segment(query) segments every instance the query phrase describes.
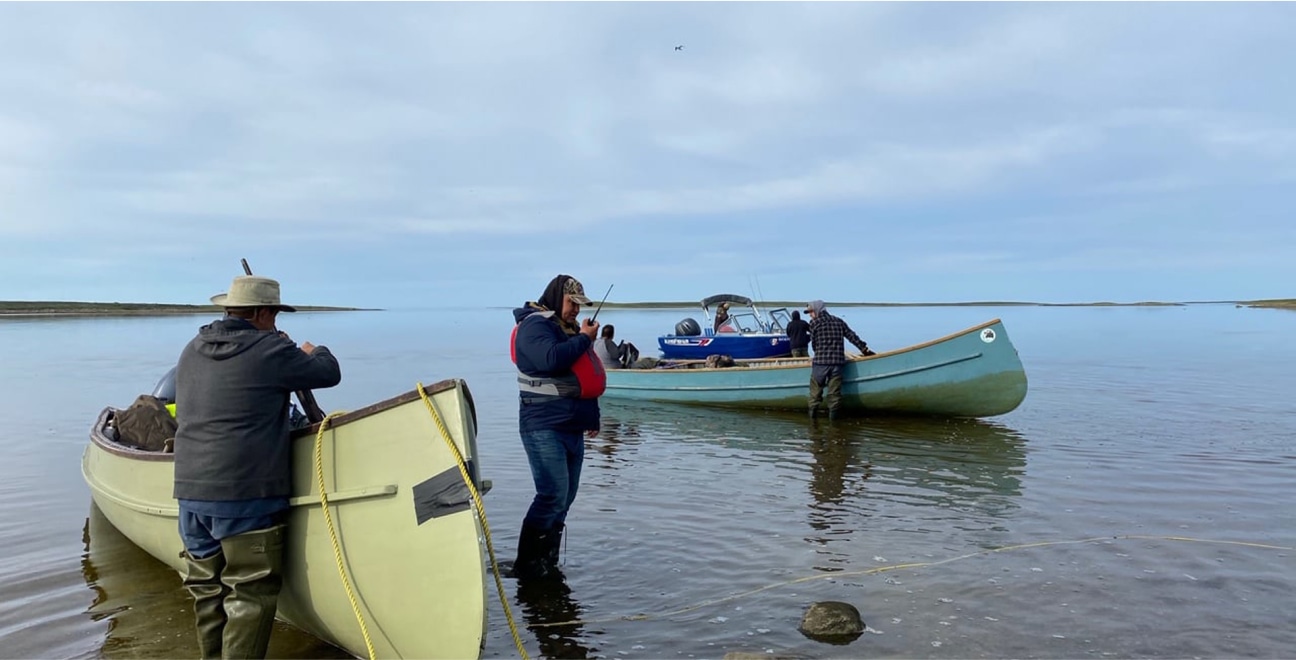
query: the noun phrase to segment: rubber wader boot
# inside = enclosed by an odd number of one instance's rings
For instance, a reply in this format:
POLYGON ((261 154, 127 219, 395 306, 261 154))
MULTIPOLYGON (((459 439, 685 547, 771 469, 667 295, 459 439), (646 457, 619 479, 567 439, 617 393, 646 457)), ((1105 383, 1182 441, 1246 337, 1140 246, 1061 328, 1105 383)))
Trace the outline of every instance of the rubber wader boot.
POLYGON ((837 416, 837 409, 828 409, 828 420, 831 422, 836 420, 837 416))
POLYGON ((180 554, 186 561, 183 583, 193 598, 198 640, 201 657, 205 660, 222 658, 222 638, 227 619, 224 607, 224 598, 230 592, 221 581, 221 573, 226 564, 224 554, 220 552, 202 559, 194 559, 187 551, 180 554))
POLYGON ((548 532, 546 540, 547 542, 545 560, 548 566, 555 571, 558 569, 560 552, 563 535, 565 527, 564 523, 560 523, 548 532))
POLYGON ((550 567, 547 560, 551 532, 547 532, 524 524, 519 536, 517 557, 513 565, 513 575, 520 580, 544 579, 550 577, 554 572, 550 567))
POLYGON ((224 658, 265 658, 277 608, 277 602, 282 583, 282 566, 284 525, 279 525, 222 539, 221 543, 226 561, 226 566, 222 574, 222 581, 231 590, 225 599, 226 623, 223 639, 224 658))

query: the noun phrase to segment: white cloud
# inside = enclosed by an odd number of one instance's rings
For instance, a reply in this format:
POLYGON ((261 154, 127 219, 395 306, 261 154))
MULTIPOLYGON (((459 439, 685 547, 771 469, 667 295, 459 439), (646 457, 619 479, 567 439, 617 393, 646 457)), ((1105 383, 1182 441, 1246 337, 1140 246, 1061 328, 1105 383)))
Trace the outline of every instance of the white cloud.
MULTIPOLYGON (((73 257, 113 246, 131 252, 137 233, 166 226, 168 243, 218 250, 250 231, 275 245, 364 246, 387 253, 463 253, 545 245, 614 227, 620 234, 666 241, 683 225, 702 246, 760 225, 770 255, 814 244, 816 234, 886 233, 889 245, 920 246, 937 236, 960 236, 968 243, 913 262, 923 268, 1013 268, 1027 260, 1028 246, 1001 251, 994 236, 1012 236, 1014 218, 1069 216, 1078 227, 1105 226, 1107 217, 1132 218, 1142 245, 1185 245, 1169 216, 1203 229, 1230 223, 1200 204, 1188 211, 1166 207, 1175 196, 1227 197, 1248 186, 1275 185, 1296 170, 1296 98, 1279 83, 1292 50, 1278 26, 1294 14, 1285 7, 1094 5, 898 5, 875 3, 794 3, 773 5, 601 4, 208 5, 0 5, 0 57, 25 64, 0 71, 0 236, 13 253, 66 237, 73 257), (1131 216, 1121 204, 1142 199, 1153 209, 1131 216), (968 231, 980 219, 999 231, 968 231)), ((705 266, 696 248, 675 251, 666 265, 623 258, 627 272, 692 272, 705 266)), ((793 272, 816 278, 830 267, 865 268, 846 248, 830 245, 824 259, 793 272)), ((1024 234, 1037 246, 1104 238, 1083 228, 1062 240, 1048 223, 1024 234)))

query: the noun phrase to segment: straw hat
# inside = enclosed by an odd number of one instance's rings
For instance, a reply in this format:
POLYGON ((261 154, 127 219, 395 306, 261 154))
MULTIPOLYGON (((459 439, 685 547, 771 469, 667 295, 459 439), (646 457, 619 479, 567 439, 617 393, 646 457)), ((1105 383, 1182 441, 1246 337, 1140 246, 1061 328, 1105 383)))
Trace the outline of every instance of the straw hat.
POLYGON ((273 307, 285 312, 297 312, 295 307, 281 303, 279 282, 270 278, 258 276, 239 276, 234 278, 228 292, 215 295, 210 299, 213 304, 227 308, 266 307, 273 307))

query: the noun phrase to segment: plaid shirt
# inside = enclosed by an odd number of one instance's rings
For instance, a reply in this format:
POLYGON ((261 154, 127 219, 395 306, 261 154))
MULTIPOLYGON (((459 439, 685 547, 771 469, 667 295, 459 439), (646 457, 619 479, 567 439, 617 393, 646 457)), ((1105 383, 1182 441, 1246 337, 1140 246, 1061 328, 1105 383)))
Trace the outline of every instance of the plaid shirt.
POLYGON ((848 339, 863 352, 867 351, 867 345, 843 320, 824 311, 817 314, 810 324, 810 331, 813 354, 812 363, 820 365, 840 365, 845 363, 844 340, 848 339))

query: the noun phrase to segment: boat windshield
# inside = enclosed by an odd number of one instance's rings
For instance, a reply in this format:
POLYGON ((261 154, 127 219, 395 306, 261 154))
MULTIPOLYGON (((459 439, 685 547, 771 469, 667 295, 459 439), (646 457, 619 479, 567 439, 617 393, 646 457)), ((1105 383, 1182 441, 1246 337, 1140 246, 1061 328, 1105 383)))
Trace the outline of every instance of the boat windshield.
POLYGON ((732 327, 735 331, 745 333, 755 333, 766 332, 754 313, 750 312, 738 312, 731 315, 725 325, 732 327))
POLYGON ((780 334, 785 334, 787 326, 791 319, 787 308, 778 308, 770 312, 770 332, 780 334))

